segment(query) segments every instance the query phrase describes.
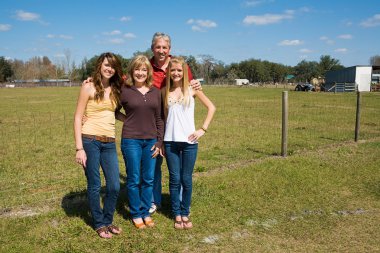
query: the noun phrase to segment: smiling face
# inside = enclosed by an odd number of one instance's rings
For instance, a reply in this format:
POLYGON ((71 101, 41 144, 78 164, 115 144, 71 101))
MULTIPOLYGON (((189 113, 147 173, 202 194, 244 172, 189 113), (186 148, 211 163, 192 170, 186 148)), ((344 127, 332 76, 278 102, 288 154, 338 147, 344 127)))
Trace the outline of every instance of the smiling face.
POLYGON ((115 69, 112 67, 107 58, 104 58, 104 59, 101 66, 100 71, 102 78, 107 79, 109 80, 115 73, 115 69))
POLYGON ((133 75, 134 83, 136 84, 140 84, 144 85, 146 82, 148 75, 148 67, 144 64, 140 64, 142 65, 136 66, 133 70, 133 75))
POLYGON ((173 62, 170 69, 170 78, 172 79, 173 83, 173 84, 177 85, 182 84, 183 75, 184 75, 183 71, 183 67, 181 63, 175 63, 173 62))
POLYGON ((168 58, 169 56, 170 50, 170 46, 168 41, 163 38, 158 38, 157 40, 156 38, 154 45, 152 46, 152 50, 154 57, 155 62, 159 64, 164 64, 168 58))

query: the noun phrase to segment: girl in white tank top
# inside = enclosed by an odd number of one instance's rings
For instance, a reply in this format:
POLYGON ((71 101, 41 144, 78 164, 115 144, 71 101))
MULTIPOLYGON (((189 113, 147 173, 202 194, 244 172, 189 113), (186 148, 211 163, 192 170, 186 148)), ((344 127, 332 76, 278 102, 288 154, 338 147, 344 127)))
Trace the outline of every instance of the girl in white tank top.
POLYGON ((193 225, 189 218, 192 189, 192 174, 195 163, 197 152, 197 145, 199 138, 205 134, 212 119, 215 111, 215 106, 201 90, 193 90, 189 87, 188 72, 188 67, 183 58, 179 57, 171 57, 167 70, 166 87, 164 91, 164 108, 166 125, 164 139, 166 159, 169 171, 169 188, 171 200, 172 212, 174 219, 174 227, 178 229, 190 229, 193 225), (194 117, 195 97, 199 98, 201 102, 207 109, 207 115, 199 129, 195 127, 194 117), (181 188, 183 189, 182 194, 182 199, 179 198, 181 188))

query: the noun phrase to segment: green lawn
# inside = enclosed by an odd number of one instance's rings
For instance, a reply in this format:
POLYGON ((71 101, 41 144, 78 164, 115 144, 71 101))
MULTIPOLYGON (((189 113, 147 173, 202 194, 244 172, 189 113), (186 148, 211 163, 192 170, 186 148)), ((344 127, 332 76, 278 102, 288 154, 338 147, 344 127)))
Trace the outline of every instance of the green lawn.
MULTIPOLYGON (((107 250, 119 252, 380 252, 380 173, 378 166, 380 159, 380 93, 364 93, 362 99, 361 125, 358 144, 354 142, 356 94, 349 94, 289 92, 289 125, 288 158, 281 158, 281 89, 222 87, 204 87, 205 92, 217 106, 217 112, 208 132, 201 141, 195 176, 192 209, 192 218, 195 228, 190 231, 174 231, 169 204, 167 168, 163 165, 164 209, 153 216, 158 224, 155 228, 137 232, 129 220, 125 190, 125 166, 119 152, 122 189, 114 221, 124 229, 123 234, 110 240, 101 240, 92 229, 85 195, 86 183, 83 171, 74 161, 75 152, 72 125, 78 87, 62 88, 0 89, 0 194, 1 252, 93 252, 107 250)), ((196 121, 199 126, 206 112, 198 103, 196 121)), ((118 122, 117 131, 119 136, 122 124, 118 122)))

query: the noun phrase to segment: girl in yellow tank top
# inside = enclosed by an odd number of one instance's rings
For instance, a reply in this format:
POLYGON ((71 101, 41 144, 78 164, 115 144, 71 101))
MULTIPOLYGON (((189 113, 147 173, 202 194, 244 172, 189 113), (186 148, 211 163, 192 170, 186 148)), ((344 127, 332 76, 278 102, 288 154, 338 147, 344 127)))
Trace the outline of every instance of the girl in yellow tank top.
POLYGON ((76 149, 76 162, 80 164, 84 169, 87 180, 87 195, 93 222, 93 226, 98 235, 102 238, 111 238, 113 234, 120 234, 122 230, 113 224, 113 217, 120 188, 118 162, 115 141, 115 109, 119 106, 120 88, 122 81, 122 70, 120 61, 113 53, 103 53, 97 60, 95 71, 92 78, 92 82, 87 82, 82 85, 78 99, 74 120, 74 130, 76 149), (103 209, 100 205, 100 196, 101 182, 99 170, 100 165, 102 169, 106 183, 106 196, 104 201, 103 209), (82 125, 82 119, 85 114, 88 120, 82 125))

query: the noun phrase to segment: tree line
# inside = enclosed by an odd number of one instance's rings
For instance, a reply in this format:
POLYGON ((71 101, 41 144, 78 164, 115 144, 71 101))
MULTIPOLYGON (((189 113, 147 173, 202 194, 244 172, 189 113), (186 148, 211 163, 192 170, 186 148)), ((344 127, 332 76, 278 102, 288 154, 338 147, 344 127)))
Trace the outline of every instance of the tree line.
MULTIPOLYGON (((250 83, 264 84, 265 83, 282 83, 287 81, 287 77, 293 76, 291 82, 309 82, 314 78, 323 78, 328 70, 337 70, 345 67, 337 60, 328 55, 322 55, 318 61, 312 61, 302 60, 295 66, 289 66, 282 64, 253 58, 236 63, 226 64, 210 55, 200 55, 197 58, 191 55, 189 56, 183 56, 190 67, 195 78, 203 78, 206 84, 234 84, 236 79, 248 79, 250 83)), ((76 64, 71 59, 71 54, 70 50, 66 49, 64 58, 57 60, 53 63, 47 56, 39 57, 33 57, 27 61, 17 60, 10 60, 0 55, 0 82, 11 82, 15 80, 31 80, 68 79, 73 82, 80 82, 92 75, 98 54, 89 59, 85 58, 80 64, 76 64)), ((150 48, 143 52, 138 51, 134 53, 132 57, 128 58, 118 55, 122 63, 125 74, 129 63, 134 56, 138 54, 143 54, 152 57, 152 53, 150 48)), ((380 54, 370 58, 370 65, 380 65, 380 54)))

